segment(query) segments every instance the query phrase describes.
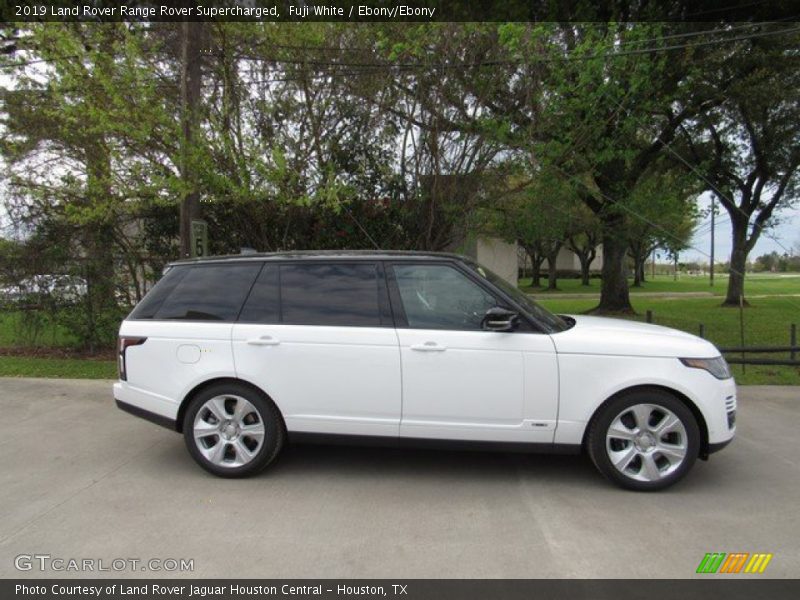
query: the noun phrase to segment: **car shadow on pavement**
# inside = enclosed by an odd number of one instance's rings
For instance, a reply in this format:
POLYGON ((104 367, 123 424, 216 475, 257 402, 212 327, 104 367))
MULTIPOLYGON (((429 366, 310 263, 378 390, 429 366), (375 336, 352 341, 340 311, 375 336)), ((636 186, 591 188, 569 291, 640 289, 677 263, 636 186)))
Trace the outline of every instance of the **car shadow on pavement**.
MULTIPOLYGON (((366 484, 377 479, 404 482, 415 480, 422 483, 449 484, 508 484, 533 481, 538 486, 581 490, 585 491, 602 489, 627 493, 606 480, 597 472, 586 455, 536 454, 489 451, 470 451, 314 444, 304 444, 288 444, 275 461, 264 472, 244 481, 267 481, 286 484, 334 478, 339 482, 353 485, 366 484)), ((724 462, 714 458, 712 465, 698 459, 692 473, 677 485, 659 493, 704 493, 709 490, 729 489, 735 482, 724 462)), ((169 470, 169 474, 182 478, 195 474, 199 477, 212 477, 192 461, 179 438, 160 447, 157 463, 159 471, 169 470)))
MULTIPOLYGON (((580 485, 606 484, 585 455, 536 454, 473 450, 462 451, 452 450, 335 445, 305 444, 287 444, 273 464, 254 478, 287 481, 331 477, 356 483, 360 480, 367 481, 376 477, 387 478, 426 480, 440 482, 473 481, 509 482, 532 476, 549 483, 574 483, 580 485)), ((163 458, 157 462, 164 468, 168 463, 176 472, 194 468, 199 475, 204 473, 188 456, 178 439, 163 446, 163 458), (175 455, 181 456, 181 460, 175 460, 175 455)))

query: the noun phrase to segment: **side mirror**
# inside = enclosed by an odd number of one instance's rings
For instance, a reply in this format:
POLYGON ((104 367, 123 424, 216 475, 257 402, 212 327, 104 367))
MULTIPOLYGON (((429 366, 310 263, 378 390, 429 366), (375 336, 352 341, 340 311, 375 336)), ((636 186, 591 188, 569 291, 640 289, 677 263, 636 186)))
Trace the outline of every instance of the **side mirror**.
POLYGON ((499 307, 493 307, 486 311, 481 324, 483 330, 491 331, 504 332, 512 331, 518 327, 519 323, 519 314, 513 311, 499 307))

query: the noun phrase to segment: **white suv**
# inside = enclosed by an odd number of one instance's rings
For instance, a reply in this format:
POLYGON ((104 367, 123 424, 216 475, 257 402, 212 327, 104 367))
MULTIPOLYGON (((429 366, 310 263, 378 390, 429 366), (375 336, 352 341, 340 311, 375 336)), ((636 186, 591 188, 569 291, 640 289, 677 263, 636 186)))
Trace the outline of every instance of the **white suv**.
POLYGON ((190 454, 204 468, 219 476, 238 477, 253 474, 272 462, 287 441, 338 441, 530 451, 586 452, 607 478, 629 489, 648 490, 662 489, 683 477, 696 461, 725 446, 735 434, 736 388, 726 363, 712 343, 669 328, 615 319, 553 315, 488 270, 460 255, 395 252, 316 252, 222 257, 176 262, 122 324, 119 341, 120 381, 113 386, 118 407, 183 433, 190 454))

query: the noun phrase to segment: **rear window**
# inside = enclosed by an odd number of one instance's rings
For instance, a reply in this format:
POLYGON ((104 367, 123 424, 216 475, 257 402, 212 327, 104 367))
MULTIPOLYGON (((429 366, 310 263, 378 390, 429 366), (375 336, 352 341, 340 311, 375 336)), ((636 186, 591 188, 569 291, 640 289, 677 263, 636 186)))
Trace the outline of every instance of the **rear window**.
POLYGON ((165 300, 171 293, 189 269, 188 267, 170 267, 162 277, 155 285, 136 306, 129 316, 132 319, 152 319, 165 300))
POLYGON ((132 312, 129 318, 136 319, 217 321, 230 322, 235 321, 246 297, 261 267, 260 263, 232 264, 181 266, 172 268, 132 312))

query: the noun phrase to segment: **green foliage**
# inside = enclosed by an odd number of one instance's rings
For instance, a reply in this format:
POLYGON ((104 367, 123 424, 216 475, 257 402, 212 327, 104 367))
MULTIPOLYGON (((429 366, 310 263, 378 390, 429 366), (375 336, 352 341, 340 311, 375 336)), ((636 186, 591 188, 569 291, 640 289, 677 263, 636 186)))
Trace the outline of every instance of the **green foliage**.
POLYGON ((110 360, 91 360, 75 358, 45 358, 21 356, 0 356, 0 377, 35 377, 89 379, 104 379, 111 380, 117 378, 117 368, 116 361, 110 360))
MULTIPOLYGON (((7 208, 20 238, 46 240, 59 254, 9 273, 7 281, 18 282, 32 273, 50 273, 84 280, 88 296, 62 313, 74 336, 87 347, 107 344, 119 313, 138 300, 178 251, 178 205, 189 192, 198 194, 213 253, 238 252, 243 245, 260 250, 359 247, 446 249, 480 227, 500 233, 542 254, 567 241, 585 251, 600 239, 607 248, 603 300, 610 308, 625 309, 627 293, 623 272, 626 249, 638 261, 654 243, 676 251, 685 246, 693 219, 692 198, 709 185, 696 170, 730 193, 724 175, 757 166, 756 146, 764 155, 762 178, 770 190, 797 157, 797 70, 790 54, 796 37, 775 36, 732 43, 718 25, 659 22, 605 22, 589 19, 584 23, 385 23, 366 26, 331 23, 218 23, 200 28, 202 54, 192 60, 203 74, 199 106, 190 113, 182 113, 180 29, 176 24, 20 23, 16 54, 5 57, 9 79, 2 92, 0 151, 6 164, 7 208), (707 43, 671 48, 688 33, 707 43), (184 143, 182 124, 191 117, 192 144, 184 143), (692 167, 674 159, 672 145, 692 167), (709 132, 715 126, 723 150, 709 132)), ((769 226, 770 214, 796 197, 796 179, 788 179, 783 202, 769 209, 762 199, 753 203, 769 226)), ((32 320, 29 337, 40 337, 32 320)))

